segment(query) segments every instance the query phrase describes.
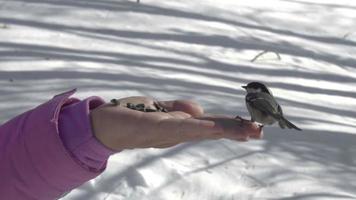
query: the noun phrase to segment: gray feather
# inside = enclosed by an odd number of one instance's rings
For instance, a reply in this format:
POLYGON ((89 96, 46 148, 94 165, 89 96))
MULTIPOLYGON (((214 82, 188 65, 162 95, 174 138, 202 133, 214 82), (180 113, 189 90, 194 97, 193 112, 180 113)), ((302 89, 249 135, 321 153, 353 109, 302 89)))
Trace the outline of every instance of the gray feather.
POLYGON ((280 111, 281 109, 277 102, 275 100, 271 95, 264 93, 250 93, 246 95, 246 100, 252 107, 261 111, 268 115, 272 116, 274 118, 279 121, 281 118, 282 117, 280 111))
POLYGON ((287 128, 293 128, 300 131, 302 130, 286 119, 284 118, 282 109, 281 107, 274 98, 274 97, 267 93, 248 93, 246 96, 246 103, 251 107, 249 110, 252 117, 252 119, 256 120, 257 122, 264 123, 268 121, 270 125, 276 121, 278 121, 279 125, 282 129, 287 128), (256 110, 260 111, 259 116, 258 118, 258 115, 256 110), (275 120, 271 120, 272 117, 275 120))
POLYGON ((295 125, 283 117, 282 118, 279 122, 280 127, 282 128, 281 124, 283 124, 284 127, 284 125, 290 129, 293 129, 291 128, 298 130, 298 131, 302 131, 303 130, 299 128, 295 125))

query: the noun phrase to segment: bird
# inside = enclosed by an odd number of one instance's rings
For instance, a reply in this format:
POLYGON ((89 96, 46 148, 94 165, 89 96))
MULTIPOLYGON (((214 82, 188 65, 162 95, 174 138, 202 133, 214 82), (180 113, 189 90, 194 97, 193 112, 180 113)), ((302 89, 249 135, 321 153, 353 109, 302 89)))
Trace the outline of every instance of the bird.
POLYGON ((246 106, 251 116, 251 121, 260 123, 262 127, 265 125, 271 125, 277 122, 282 129, 287 128, 291 129, 295 129, 299 131, 303 131, 284 117, 282 109, 274 97, 271 91, 265 84, 258 82, 251 82, 246 85, 241 87, 247 91, 245 98, 246 106))

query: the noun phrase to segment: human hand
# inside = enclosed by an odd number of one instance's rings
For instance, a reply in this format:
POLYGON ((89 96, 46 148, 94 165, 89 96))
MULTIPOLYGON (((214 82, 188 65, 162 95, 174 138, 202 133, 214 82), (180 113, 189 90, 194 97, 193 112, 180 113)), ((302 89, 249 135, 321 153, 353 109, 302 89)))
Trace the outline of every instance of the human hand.
MULTIPOLYGON (((250 138, 261 138, 263 133, 259 126, 247 120, 220 115, 206 115, 201 107, 196 103, 185 100, 178 100, 174 101, 161 101, 157 102, 161 107, 165 108, 168 112, 143 112, 134 110, 124 107, 111 104, 105 104, 91 111, 91 121, 94 134, 100 142, 109 148, 117 151, 127 149, 155 147, 153 148, 164 148, 173 146, 184 142, 208 139, 218 139, 225 138, 240 141, 246 141, 250 138)), ((147 97, 129 97, 119 100, 120 104, 132 103, 134 104, 143 103, 146 107, 154 109, 154 100, 147 97)))

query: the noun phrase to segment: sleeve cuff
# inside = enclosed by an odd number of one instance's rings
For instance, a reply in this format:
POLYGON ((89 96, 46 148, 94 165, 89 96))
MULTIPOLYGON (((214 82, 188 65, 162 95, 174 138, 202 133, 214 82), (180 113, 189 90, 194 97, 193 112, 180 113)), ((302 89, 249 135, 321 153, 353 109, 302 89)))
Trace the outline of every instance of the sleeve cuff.
POLYGON ((104 169, 106 165, 108 159, 111 154, 117 153, 110 149, 109 149, 97 140, 93 133, 90 118, 90 111, 101 105, 105 103, 104 100, 97 96, 93 96, 88 98, 81 101, 77 99, 72 98, 67 100, 66 104, 62 107, 59 116, 59 128, 60 136, 66 148, 71 154, 74 158, 78 160, 83 166, 91 170, 100 171, 104 169))

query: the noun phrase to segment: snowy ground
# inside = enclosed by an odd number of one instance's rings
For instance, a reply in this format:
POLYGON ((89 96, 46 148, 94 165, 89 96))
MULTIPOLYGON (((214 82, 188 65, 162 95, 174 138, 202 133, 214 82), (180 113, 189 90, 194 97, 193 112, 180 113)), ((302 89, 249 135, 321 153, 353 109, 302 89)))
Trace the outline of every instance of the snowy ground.
POLYGON ((276 199, 297 200, 356 199, 356 1, 346 0, 333 1, 329 0, 229 0, 213 1, 166 0, 162 1, 144 0, 139 4, 132 0, 0 0, 0 123, 51 98, 54 94, 73 88, 79 88, 78 97, 98 95, 107 99, 137 95, 153 96, 160 100, 173 99, 193 99, 201 103, 207 112, 249 117, 243 101, 244 93, 240 86, 252 80, 264 81, 269 85, 283 107, 288 118, 303 129, 303 133, 271 127, 266 128, 264 140, 241 143, 224 140, 189 143, 165 150, 152 149, 125 151, 111 158, 106 172, 96 179, 71 192, 64 200, 139 200, 143 199, 156 200, 215 200, 276 199), (256 55, 264 51, 269 52, 252 63, 251 61, 256 55))

